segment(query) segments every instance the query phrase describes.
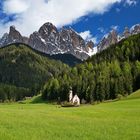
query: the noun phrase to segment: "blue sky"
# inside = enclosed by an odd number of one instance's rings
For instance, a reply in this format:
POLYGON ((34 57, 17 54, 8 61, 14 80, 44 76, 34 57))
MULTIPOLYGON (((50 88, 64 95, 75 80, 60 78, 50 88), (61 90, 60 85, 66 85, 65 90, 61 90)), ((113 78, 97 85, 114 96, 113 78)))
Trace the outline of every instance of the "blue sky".
POLYGON ((67 27, 71 26, 75 30, 82 35, 84 39, 90 39, 97 42, 106 34, 113 28, 117 29, 119 33, 123 32, 125 26, 130 27, 135 24, 140 23, 140 1, 138 0, 81 0, 69 0, 71 1, 65 0, 36 0, 38 1, 32 0, 0 0, 0 37, 4 32, 8 32, 9 26, 14 25, 23 35, 27 36, 34 31, 38 30, 41 25, 46 22, 51 22, 59 28, 63 26, 67 28, 67 27))
POLYGON ((137 24, 140 24, 140 3, 138 0, 136 5, 123 5, 117 4, 111 7, 111 9, 103 14, 95 15, 89 15, 84 17, 83 20, 80 21, 75 24, 72 25, 72 29, 73 27, 78 32, 82 32, 84 27, 84 30, 89 30, 93 36, 97 38, 97 40, 99 40, 113 28, 117 28, 118 33, 120 33, 121 34, 124 30, 125 27, 129 27, 130 29, 133 25, 137 24))

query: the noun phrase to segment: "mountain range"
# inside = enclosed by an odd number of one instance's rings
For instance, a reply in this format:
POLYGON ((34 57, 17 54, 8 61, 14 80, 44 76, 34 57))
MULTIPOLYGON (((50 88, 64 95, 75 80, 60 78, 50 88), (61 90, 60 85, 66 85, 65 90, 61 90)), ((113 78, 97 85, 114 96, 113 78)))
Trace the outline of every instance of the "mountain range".
POLYGON ((0 48, 0 84, 2 84, 0 94, 0 101, 11 100, 16 101, 22 99, 26 96, 32 96, 39 93, 43 93, 42 96, 49 100, 56 100, 60 97, 62 101, 67 99, 67 93, 69 92, 69 88, 72 87, 74 92, 79 95, 80 99, 84 99, 88 102, 95 100, 99 101, 113 99, 117 98, 118 94, 127 95, 140 88, 140 34, 136 35, 132 35, 126 39, 122 39, 119 43, 112 45, 103 51, 89 58, 85 61, 78 65, 74 67, 70 67, 62 62, 58 61, 52 60, 52 57, 56 57, 57 60, 70 58, 72 62, 74 62, 71 54, 64 54, 50 55, 39 51, 32 48, 28 45, 21 43, 14 43, 0 48), (23 94, 27 92, 29 94, 23 94), (18 93, 20 89, 20 94, 18 93))
MULTIPOLYGON (((95 46, 93 42, 84 40, 78 33, 71 28, 63 28, 59 30, 51 23, 48 22, 41 26, 39 30, 34 32, 28 37, 26 37, 22 36, 20 32, 16 30, 17 29, 13 26, 10 27, 9 33, 5 33, 3 36, 0 40, 0 47, 2 47, 9 44, 16 43, 23 43, 28 45, 34 49, 46 54, 51 57, 56 59, 60 58, 62 58, 58 60, 64 60, 62 56, 67 55, 65 59, 67 63, 71 58, 73 54, 73 57, 76 61, 70 64, 72 65, 76 64, 79 60, 79 62, 85 60, 91 56, 96 53, 94 49, 95 46)), ((98 52, 100 52, 105 49, 109 47, 111 45, 115 44, 119 42, 123 39, 127 38, 132 35, 140 33, 140 24, 136 24, 129 29, 128 27, 125 27, 123 34, 119 34, 118 35, 117 30, 113 29, 106 35, 101 39, 97 45, 97 52, 98 52)))
POLYGON ((107 48, 111 45, 115 44, 119 42, 123 39, 127 38, 132 35, 139 34, 140 32, 140 24, 137 24, 133 26, 129 29, 128 27, 125 27, 124 32, 122 34, 118 34, 117 32, 118 31, 114 29, 110 31, 107 35, 104 36, 98 44, 97 46, 97 50, 99 50, 96 52, 101 52, 103 50, 107 48))
POLYGON ((63 28, 58 31, 58 29, 51 23, 46 23, 42 26, 41 26, 39 30, 33 33, 28 37, 26 37, 22 36, 20 32, 16 30, 17 29, 13 26, 10 27, 10 29, 9 33, 5 33, 1 39, 0 40, 0 47, 13 43, 22 43, 26 44, 39 51, 44 53, 52 55, 61 54, 71 54, 78 58, 79 59, 84 60, 88 58, 93 52, 94 43, 92 41, 86 42, 77 32, 70 28, 68 29, 63 28))

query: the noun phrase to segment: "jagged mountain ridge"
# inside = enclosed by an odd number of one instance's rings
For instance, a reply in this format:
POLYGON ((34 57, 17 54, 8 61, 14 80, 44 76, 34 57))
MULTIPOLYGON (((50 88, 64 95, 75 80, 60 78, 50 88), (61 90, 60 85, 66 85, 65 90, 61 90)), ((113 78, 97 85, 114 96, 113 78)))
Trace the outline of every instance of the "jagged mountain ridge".
POLYGON ((49 59, 53 60, 60 61, 65 64, 66 64, 71 67, 76 66, 78 64, 82 63, 83 61, 74 56, 75 55, 64 53, 66 54, 58 54, 52 55, 44 53, 35 49, 28 45, 24 43, 12 43, 8 45, 4 45, 6 46, 0 48, 1 49, 7 48, 13 45, 18 46, 22 45, 29 48, 30 49, 34 52, 41 56, 47 57, 49 59))
POLYGON ((80 59, 83 60, 87 59, 93 52, 93 49, 94 43, 90 41, 88 42, 85 41, 77 32, 70 28, 71 29, 66 29, 62 28, 59 32, 58 29, 51 23, 46 23, 42 26, 41 26, 39 30, 31 34, 29 38, 25 37, 22 36, 19 31, 16 30, 14 26, 11 26, 10 29, 9 34, 4 34, 2 38, 0 40, 0 47, 13 43, 24 43, 41 52, 52 55, 59 54, 71 54, 80 59))
POLYGON ((20 32, 17 31, 14 26, 11 26, 9 32, 9 34, 7 33, 6 32, 0 40, 0 47, 6 46, 6 45, 14 43, 28 43, 28 38, 21 35, 20 32))
POLYGON ((105 49, 109 47, 111 45, 115 44, 119 42, 123 39, 127 38, 132 35, 137 34, 139 34, 140 32, 140 24, 137 24, 133 26, 129 29, 128 27, 125 27, 124 31, 120 36, 114 28, 111 32, 110 30, 110 32, 106 37, 105 35, 99 43, 98 42, 97 48, 98 52, 100 52, 105 49))
MULTIPOLYGON (((71 28, 68 29, 64 28, 62 28, 59 32, 58 30, 53 24, 48 22, 41 26, 39 30, 33 33, 28 37, 30 38, 22 36, 19 31, 16 30, 14 26, 11 26, 10 29, 9 34, 7 33, 6 32, 0 40, 0 47, 13 43, 22 43, 26 44, 39 51, 50 55, 63 54, 71 54, 78 58, 79 59, 84 60, 88 58, 90 56, 96 53, 93 49, 94 45, 95 44, 91 41, 87 42, 75 31, 71 28)), ((109 47, 110 45, 115 44, 122 40, 123 39, 127 38, 132 35, 140 33, 140 24, 137 24, 133 26, 130 29, 126 27, 121 35, 120 36, 114 28, 108 35, 104 36, 101 40, 97 45, 97 52, 100 52, 105 49, 109 47)))

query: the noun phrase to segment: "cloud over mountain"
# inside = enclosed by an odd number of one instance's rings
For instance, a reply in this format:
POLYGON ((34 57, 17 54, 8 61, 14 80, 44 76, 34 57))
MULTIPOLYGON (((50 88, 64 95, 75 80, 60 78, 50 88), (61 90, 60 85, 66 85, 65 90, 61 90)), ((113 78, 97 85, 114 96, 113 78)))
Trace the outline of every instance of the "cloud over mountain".
POLYGON ((91 32, 89 30, 79 33, 82 38, 87 41, 91 41, 90 40, 94 42, 96 45, 97 41, 97 38, 92 36, 91 32))
MULTIPOLYGON (((0 23, 0 34, 1 34, 9 29, 7 28, 11 25, 15 25, 16 26, 18 30, 20 30, 23 35, 28 35, 39 28, 40 26, 46 22, 51 22, 57 26, 58 27, 64 26, 67 25, 74 23, 82 17, 87 15, 90 14, 102 14, 110 9, 111 6, 116 3, 120 3, 125 0, 100 0, 96 1, 92 0, 35 0, 5 0, 3 3, 3 8, 2 6, 3 14, 4 12, 7 16, 11 16, 14 15, 15 19, 11 21, 12 20, 10 20, 5 23, 0 23)), ((132 3, 133 0, 129 0, 132 3)), ((124 2, 128 2, 128 0, 127 0, 124 2)))

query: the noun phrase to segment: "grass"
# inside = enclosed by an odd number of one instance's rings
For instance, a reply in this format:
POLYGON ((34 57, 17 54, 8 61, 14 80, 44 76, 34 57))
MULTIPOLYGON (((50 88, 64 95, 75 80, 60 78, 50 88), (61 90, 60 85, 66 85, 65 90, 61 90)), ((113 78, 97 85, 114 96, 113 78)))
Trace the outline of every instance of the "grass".
POLYGON ((140 90, 138 90, 128 96, 127 99, 135 99, 140 97, 140 90))
POLYGON ((65 108, 57 106, 58 105, 42 104, 0 104, 0 140, 72 140, 70 139, 77 140, 119 140, 117 139, 126 140, 139 140, 140 136, 140 97, 132 100, 123 100, 115 102, 107 103, 103 103, 96 105, 84 105, 77 108, 65 108))
MULTIPOLYGON (((38 95, 33 97, 32 98, 21 101, 20 102, 20 103, 27 104, 32 103, 32 104, 45 103, 42 99, 41 94, 38 95)), ((47 103, 47 102, 46 101, 46 103, 47 103)))

